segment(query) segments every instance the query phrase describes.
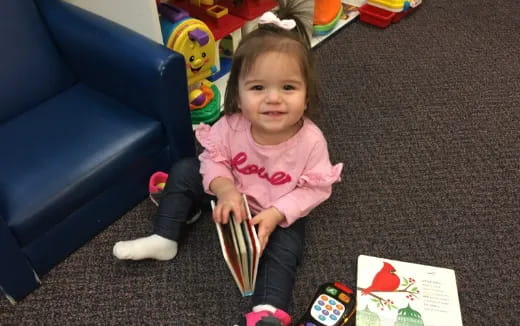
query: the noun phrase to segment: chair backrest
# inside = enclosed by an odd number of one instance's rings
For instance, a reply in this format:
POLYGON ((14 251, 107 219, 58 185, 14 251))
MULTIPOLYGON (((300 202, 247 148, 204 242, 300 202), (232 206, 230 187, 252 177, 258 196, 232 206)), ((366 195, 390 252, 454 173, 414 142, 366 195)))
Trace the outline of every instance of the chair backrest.
POLYGON ((0 122, 7 120, 26 111, 42 101, 55 95, 72 84, 75 78, 72 73, 63 62, 56 48, 44 22, 33 0, 2 0, 0 9, 0 122))

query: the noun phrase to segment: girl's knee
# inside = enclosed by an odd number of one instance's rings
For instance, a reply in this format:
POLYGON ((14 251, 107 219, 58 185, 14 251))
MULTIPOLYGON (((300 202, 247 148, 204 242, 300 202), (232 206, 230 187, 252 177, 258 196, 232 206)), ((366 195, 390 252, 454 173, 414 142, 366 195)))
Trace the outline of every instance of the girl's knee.
POLYGON ((303 255, 304 245, 304 232, 303 228, 284 228, 278 227, 273 233, 270 238, 268 246, 270 251, 272 251, 274 255, 279 257, 283 257, 289 260, 295 259, 298 265, 303 255))
POLYGON ((187 157, 179 159, 175 162, 174 163, 171 168, 170 174, 178 174, 183 171, 186 172, 192 171, 196 171, 198 173, 200 165, 199 161, 197 157, 187 157))
POLYGON ((190 157, 188 158, 184 158, 180 159, 173 164, 170 171, 168 178, 173 178, 179 180, 201 180, 201 176, 199 171, 200 169, 200 163, 197 157, 190 157))
POLYGON ((165 193, 191 193, 190 197, 202 198, 204 192, 202 184, 202 177, 199 172, 200 168, 200 164, 198 158, 194 157, 187 158, 183 158, 175 162, 172 166, 169 173, 165 188, 165 193))

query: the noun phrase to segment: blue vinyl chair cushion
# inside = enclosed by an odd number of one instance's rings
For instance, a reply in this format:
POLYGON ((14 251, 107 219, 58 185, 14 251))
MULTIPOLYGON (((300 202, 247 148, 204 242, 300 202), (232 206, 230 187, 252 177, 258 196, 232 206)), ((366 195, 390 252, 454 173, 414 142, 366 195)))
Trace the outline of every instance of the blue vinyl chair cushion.
POLYGON ((166 142, 163 130, 159 122, 128 108, 121 104, 79 83, 64 92, 0 126, 0 156, 3 165, 0 171, 0 215, 7 217, 7 223, 22 246, 42 235, 64 217, 68 216, 89 201, 111 183, 116 172, 150 153, 157 152, 164 148, 166 142))

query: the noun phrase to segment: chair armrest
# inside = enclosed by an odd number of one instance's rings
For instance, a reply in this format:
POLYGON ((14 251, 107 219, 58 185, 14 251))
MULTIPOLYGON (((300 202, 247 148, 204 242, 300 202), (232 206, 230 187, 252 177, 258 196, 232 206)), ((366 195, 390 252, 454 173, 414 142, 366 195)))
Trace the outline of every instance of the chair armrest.
POLYGON ((37 3, 55 41, 66 62, 71 68, 81 82, 114 98, 130 107, 152 116, 161 121, 168 135, 173 160, 186 156, 196 155, 189 108, 185 62, 183 56, 123 26, 62 1, 52 0, 38 0, 37 3))
POLYGON ((41 284, 37 275, 19 246, 8 227, 3 218, 0 215, 0 264, 3 268, 0 268, 0 291, 13 303, 20 300, 41 284))

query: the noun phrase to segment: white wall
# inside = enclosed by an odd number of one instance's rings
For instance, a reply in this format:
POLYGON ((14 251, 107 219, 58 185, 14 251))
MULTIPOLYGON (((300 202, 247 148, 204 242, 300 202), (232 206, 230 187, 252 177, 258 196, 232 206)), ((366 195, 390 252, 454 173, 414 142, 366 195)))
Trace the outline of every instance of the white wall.
POLYGON ((163 45, 163 42, 157 9, 155 0, 64 0, 70 3, 104 17, 129 28, 163 45))

